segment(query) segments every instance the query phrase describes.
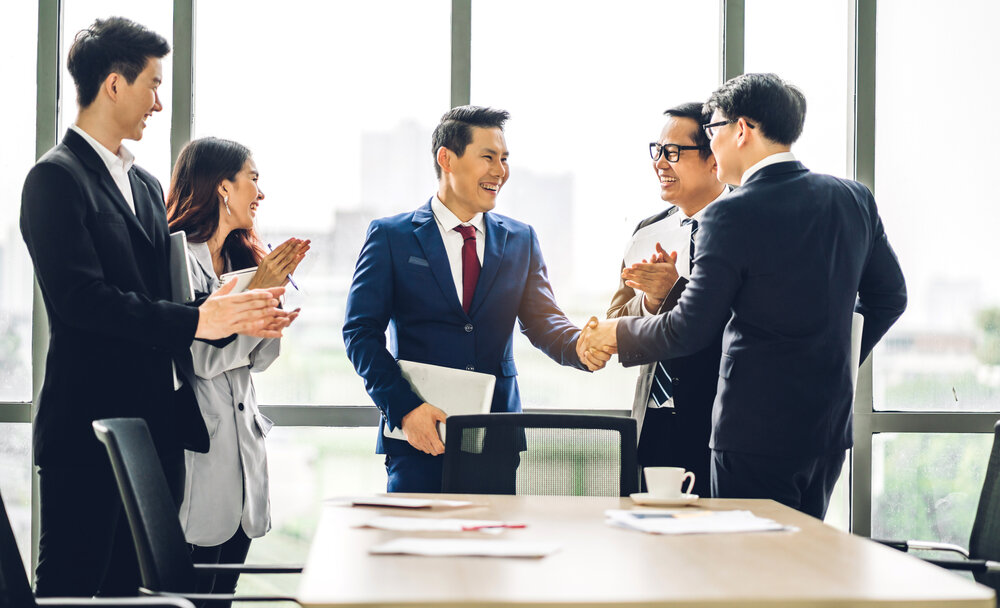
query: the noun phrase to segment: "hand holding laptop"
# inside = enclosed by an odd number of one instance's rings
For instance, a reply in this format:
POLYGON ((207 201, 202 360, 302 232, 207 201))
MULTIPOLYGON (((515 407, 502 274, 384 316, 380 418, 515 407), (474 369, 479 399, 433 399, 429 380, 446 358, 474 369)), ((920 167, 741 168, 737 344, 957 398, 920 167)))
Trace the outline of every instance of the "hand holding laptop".
POLYGON ((444 453, 444 445, 438 431, 438 422, 445 422, 447 415, 437 407, 425 402, 404 416, 401 423, 402 429, 407 441, 415 448, 425 453, 436 456, 444 453))

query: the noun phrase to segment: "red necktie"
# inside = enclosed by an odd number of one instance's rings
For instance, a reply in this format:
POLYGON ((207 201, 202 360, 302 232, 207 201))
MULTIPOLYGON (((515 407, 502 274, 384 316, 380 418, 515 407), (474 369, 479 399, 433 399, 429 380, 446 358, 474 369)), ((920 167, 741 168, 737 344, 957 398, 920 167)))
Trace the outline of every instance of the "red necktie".
POLYGON ((481 268, 476 245, 476 230, 474 226, 459 225, 454 230, 458 231, 463 237, 464 241, 462 249, 462 262, 463 294, 462 303, 465 313, 469 312, 481 268))

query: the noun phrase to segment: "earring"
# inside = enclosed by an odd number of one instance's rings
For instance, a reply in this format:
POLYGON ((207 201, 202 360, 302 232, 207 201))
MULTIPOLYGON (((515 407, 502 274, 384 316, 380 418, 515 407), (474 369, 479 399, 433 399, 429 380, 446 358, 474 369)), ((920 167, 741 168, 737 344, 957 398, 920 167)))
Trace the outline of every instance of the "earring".
POLYGON ((224 201, 225 207, 228 215, 232 215, 227 201, 224 201))

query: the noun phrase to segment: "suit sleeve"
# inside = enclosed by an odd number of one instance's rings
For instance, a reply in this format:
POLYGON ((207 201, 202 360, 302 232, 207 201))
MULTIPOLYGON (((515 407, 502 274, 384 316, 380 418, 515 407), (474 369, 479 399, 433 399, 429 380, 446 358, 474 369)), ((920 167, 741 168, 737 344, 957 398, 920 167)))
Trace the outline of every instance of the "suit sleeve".
POLYGON ((580 330, 566 316, 557 304, 550 284, 548 280, 546 267, 534 229, 529 227, 530 233, 530 262, 524 290, 518 311, 518 315, 521 331, 533 345, 559 364, 586 370, 586 366, 580 361, 576 353, 576 345, 580 330))
MULTIPOLYGON (((613 296, 611 303, 606 315, 608 319, 630 316, 643 316, 643 304, 644 295, 625 285, 625 280, 619 277, 619 285, 618 289, 613 296)), ((620 270, 624 271, 625 268, 624 261, 620 270)))
POLYGON ((371 224, 359 257, 347 301, 343 334, 347 355, 359 375, 363 378, 367 392, 382 413, 391 429, 400 428, 403 417, 424 402, 412 391, 408 382, 402 377, 398 364, 386 348, 385 333, 392 314, 393 290, 393 273, 390 249, 385 229, 376 221, 371 224))
POLYGON ((869 192, 869 206, 874 217, 874 236, 872 250, 861 276, 855 311, 863 315, 864 319, 861 348, 861 361, 865 360, 875 345, 905 310, 907 302, 907 294, 904 277, 897 258, 888 240, 874 202, 869 192))
POLYGON ((731 306, 743 282, 745 273, 740 252, 746 251, 740 222, 727 204, 712 204, 706 212, 699 238, 699 256, 690 281, 678 280, 660 308, 671 312, 650 317, 620 319, 617 328, 619 360, 627 367, 689 355, 707 346, 731 316, 731 306))
POLYGON ((151 299, 142 294, 124 291, 106 281, 90 228, 85 222, 86 210, 80 186, 65 169, 50 163, 40 163, 29 172, 23 189, 20 224, 22 233, 33 261, 36 275, 51 307, 49 313, 57 316, 61 322, 76 328, 178 353, 186 351, 192 343, 198 322, 198 309, 181 304, 151 299))

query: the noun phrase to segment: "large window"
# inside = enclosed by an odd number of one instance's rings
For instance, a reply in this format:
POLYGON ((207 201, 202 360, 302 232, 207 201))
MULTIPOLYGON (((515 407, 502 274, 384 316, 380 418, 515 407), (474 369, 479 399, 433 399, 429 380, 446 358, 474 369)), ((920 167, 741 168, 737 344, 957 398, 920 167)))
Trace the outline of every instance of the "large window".
POLYGON ((196 3, 195 137, 214 136, 237 140, 251 148, 261 174, 259 185, 266 195, 256 220, 263 238, 275 246, 289 236, 313 239, 312 250, 295 275, 301 292, 290 289, 290 305, 303 305, 303 314, 286 335, 279 361, 255 380, 261 402, 272 404, 370 404, 362 383, 345 355, 342 334, 346 297, 368 224, 372 219, 416 209, 436 190, 429 136, 439 117, 449 108, 450 40, 450 1, 386 0, 356 3, 287 3, 223 0, 196 3))
MULTIPOLYGON (((664 208, 648 151, 648 142, 658 139, 665 109, 684 102, 705 100, 717 85, 719 56, 718 3, 648 0, 614 4, 584 2, 570 10, 562 3, 481 0, 472 4, 471 102, 506 109, 512 113, 505 133, 510 153, 511 179, 498 200, 497 211, 535 226, 558 302, 578 326, 594 315, 603 318, 618 284, 623 252, 636 223, 664 208)), ((607 409, 631 408, 636 369, 624 369, 614 361, 604 370, 590 376, 556 365, 519 334, 515 347, 522 398, 525 407, 607 409)))

